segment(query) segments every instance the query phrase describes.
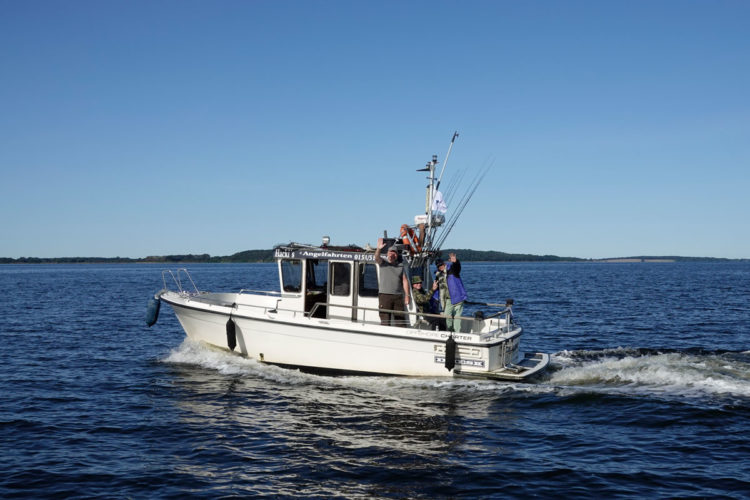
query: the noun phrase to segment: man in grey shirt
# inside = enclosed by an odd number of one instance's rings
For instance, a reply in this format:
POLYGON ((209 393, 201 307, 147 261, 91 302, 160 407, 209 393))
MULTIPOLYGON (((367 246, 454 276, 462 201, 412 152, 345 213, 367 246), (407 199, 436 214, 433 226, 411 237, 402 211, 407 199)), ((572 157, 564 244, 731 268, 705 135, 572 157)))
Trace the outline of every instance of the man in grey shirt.
POLYGON ((403 261, 399 259, 397 247, 392 245, 388 250, 386 259, 382 258, 380 254, 385 249, 386 245, 383 238, 379 238, 374 260, 379 267, 379 303, 381 325, 408 326, 404 314, 393 314, 393 323, 391 323, 391 313, 383 310, 404 311, 410 300, 410 289, 403 267, 403 261))

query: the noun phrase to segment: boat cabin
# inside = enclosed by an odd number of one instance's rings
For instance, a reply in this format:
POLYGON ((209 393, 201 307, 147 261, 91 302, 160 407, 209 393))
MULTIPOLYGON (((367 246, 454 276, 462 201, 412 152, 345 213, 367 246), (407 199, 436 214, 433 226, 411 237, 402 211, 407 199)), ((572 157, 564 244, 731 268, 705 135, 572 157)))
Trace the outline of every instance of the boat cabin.
MULTIPOLYGON (((346 320, 361 323, 380 324, 378 292, 378 281, 379 267, 375 262, 374 252, 354 246, 340 247, 324 246, 318 247, 293 243, 274 248, 274 254, 278 268, 282 309, 296 313, 303 312, 305 316, 312 318, 346 320)), ((482 333, 497 328, 499 320, 485 321, 484 315, 469 317, 461 316, 461 333, 482 333)), ((413 293, 405 314, 411 326, 426 327, 427 322, 419 320, 426 315, 417 313, 413 293)), ((407 277, 414 272, 426 277, 425 283, 432 283, 425 270, 412 268, 405 262, 405 270, 407 277)), ((505 313, 504 311, 487 317, 492 318, 505 313)), ((507 319, 502 320, 507 326, 507 319)))
POLYGON ((379 323, 378 306, 378 267, 375 263, 374 254, 356 246, 338 247, 316 247, 291 244, 274 248, 274 256, 277 261, 282 297, 286 308, 301 310, 311 317, 331 319, 349 319, 353 321, 379 323))

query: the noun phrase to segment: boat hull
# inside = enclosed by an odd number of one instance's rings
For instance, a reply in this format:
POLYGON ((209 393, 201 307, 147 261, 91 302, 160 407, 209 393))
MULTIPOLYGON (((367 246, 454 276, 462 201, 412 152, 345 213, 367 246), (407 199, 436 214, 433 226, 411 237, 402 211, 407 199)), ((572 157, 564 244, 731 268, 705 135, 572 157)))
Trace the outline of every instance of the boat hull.
POLYGON ((492 378, 510 380, 525 380, 544 369, 550 360, 547 355, 529 358, 518 351, 521 329, 513 330, 503 336, 489 339, 471 334, 453 334, 457 343, 455 368, 449 371, 445 366, 445 348, 449 333, 415 328, 400 328, 362 322, 309 317, 302 314, 289 314, 268 305, 264 307, 243 307, 235 302, 208 300, 168 292, 161 295, 161 299, 172 307, 185 332, 190 339, 228 350, 231 343, 227 337, 227 321, 231 318, 234 323, 235 350, 245 356, 267 363, 313 370, 354 373, 411 376, 463 376, 492 378))

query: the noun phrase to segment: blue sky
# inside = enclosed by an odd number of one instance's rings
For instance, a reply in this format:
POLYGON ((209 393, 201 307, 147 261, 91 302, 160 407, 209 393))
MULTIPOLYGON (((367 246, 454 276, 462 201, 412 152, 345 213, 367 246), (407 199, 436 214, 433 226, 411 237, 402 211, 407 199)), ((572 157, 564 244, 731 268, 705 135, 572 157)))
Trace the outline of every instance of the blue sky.
POLYGON ((435 153, 443 160, 453 131, 459 132, 445 178, 493 166, 445 244, 450 247, 594 258, 640 255, 672 255, 750 258, 750 2, 742 1, 279 1, 0 1, 0 257, 115 256, 139 257, 180 253, 223 255, 293 241, 317 243, 325 233, 336 243, 373 244, 384 229, 392 233, 424 209, 424 174, 415 172, 435 153))

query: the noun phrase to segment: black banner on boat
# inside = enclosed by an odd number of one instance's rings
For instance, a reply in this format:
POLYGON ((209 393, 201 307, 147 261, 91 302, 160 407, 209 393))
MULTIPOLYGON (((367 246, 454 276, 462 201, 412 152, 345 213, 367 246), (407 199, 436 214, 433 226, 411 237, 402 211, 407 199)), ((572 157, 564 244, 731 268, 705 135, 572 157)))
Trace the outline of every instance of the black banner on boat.
POLYGON ((374 262, 374 254, 361 252, 345 252, 317 249, 283 249, 279 248, 274 250, 274 258, 293 259, 308 259, 331 260, 329 259, 369 262, 374 262))

